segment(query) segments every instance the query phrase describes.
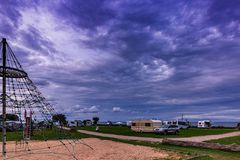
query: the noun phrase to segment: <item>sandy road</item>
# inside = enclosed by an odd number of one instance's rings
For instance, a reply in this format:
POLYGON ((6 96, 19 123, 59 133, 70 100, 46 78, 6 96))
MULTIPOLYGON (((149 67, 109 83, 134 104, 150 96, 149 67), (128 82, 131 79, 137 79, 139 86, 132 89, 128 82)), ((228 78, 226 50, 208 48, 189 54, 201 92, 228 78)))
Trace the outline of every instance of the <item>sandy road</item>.
MULTIPOLYGON (((78 130, 78 132, 90 135, 98 136, 102 137, 113 138, 124 140, 135 140, 139 141, 154 142, 162 142, 162 138, 157 138, 143 137, 129 136, 119 135, 103 133, 96 132, 83 130, 78 130)), ((223 138, 236 136, 240 136, 240 131, 235 131, 237 132, 233 132, 216 135, 197 136, 193 137, 179 138, 168 138, 174 140, 187 141, 200 142, 212 140, 219 139, 223 138)))
POLYGON ((78 130, 78 132, 90 135, 98 136, 102 137, 113 138, 124 140, 134 140, 139 141, 154 142, 162 142, 162 138, 156 138, 142 137, 130 136, 118 135, 112 134, 102 133, 89 131, 83 130, 78 130))
POLYGON ((240 136, 240 131, 236 131, 234 132, 226 133, 217 135, 213 135, 199 136, 192 137, 180 138, 171 138, 169 139, 176 140, 185 141, 200 142, 208 141, 213 140, 224 138, 238 136, 240 136))

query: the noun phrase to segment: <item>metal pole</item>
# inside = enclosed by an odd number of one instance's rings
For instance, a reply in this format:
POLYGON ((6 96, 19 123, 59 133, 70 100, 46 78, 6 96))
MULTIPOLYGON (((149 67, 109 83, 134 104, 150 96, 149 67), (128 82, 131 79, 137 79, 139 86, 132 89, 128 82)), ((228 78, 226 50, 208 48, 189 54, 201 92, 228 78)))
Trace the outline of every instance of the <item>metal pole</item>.
POLYGON ((7 43, 5 38, 3 38, 2 41, 3 48, 2 49, 2 61, 3 69, 2 86, 2 119, 3 117, 2 122, 2 150, 3 160, 7 159, 6 158, 6 47, 7 43))

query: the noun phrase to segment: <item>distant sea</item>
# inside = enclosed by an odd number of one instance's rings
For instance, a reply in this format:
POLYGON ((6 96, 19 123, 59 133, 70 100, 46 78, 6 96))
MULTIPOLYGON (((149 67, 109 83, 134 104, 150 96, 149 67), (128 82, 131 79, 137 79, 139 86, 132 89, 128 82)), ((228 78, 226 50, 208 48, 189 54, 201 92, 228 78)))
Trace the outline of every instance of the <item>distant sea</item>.
MULTIPOLYGON (((236 127, 238 123, 239 122, 212 122, 212 126, 217 127, 221 126, 226 127, 236 127)), ((191 122, 192 127, 193 126, 197 126, 197 122, 191 122)))

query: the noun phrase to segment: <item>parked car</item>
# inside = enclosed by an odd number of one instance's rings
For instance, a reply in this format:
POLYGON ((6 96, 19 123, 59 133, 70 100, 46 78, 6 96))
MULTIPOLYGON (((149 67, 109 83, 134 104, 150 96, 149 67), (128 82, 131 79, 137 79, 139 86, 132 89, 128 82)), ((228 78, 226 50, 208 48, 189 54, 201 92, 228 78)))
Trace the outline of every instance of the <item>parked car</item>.
POLYGON ((159 128, 155 128, 154 131, 155 133, 162 134, 169 134, 170 133, 175 134, 179 133, 179 129, 180 130, 178 126, 176 125, 164 125, 159 128))

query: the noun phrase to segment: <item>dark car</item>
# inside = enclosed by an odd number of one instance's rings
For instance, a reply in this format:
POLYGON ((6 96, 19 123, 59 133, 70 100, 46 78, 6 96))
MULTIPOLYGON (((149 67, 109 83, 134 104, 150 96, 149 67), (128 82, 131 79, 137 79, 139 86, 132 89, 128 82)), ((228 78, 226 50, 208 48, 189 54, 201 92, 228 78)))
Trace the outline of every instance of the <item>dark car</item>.
POLYGON ((169 133, 174 134, 175 134, 179 133, 179 129, 180 130, 178 126, 176 125, 164 125, 159 128, 155 128, 154 131, 155 133, 164 134, 171 134, 169 133))

